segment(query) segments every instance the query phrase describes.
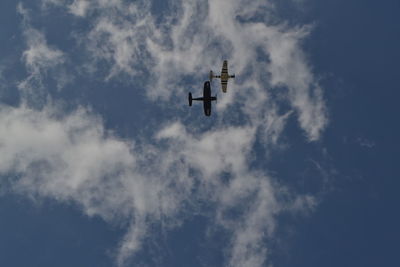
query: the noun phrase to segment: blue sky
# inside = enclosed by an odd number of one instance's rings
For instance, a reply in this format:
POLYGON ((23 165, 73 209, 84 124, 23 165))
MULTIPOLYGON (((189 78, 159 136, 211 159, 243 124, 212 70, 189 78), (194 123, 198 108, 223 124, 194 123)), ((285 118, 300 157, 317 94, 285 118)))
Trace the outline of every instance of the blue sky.
POLYGON ((397 115, 399 43, 399 3, 395 1, 315 1, 311 0, 261 1, 233 0, 196 1, 43 0, 39 1, 1 1, 0 51, 0 264, 6 266, 386 266, 398 266, 396 248, 400 237, 398 207, 398 166, 396 158, 399 130, 397 115), (187 93, 200 94, 210 69, 219 70, 224 59, 229 59, 229 69, 236 74, 236 79, 229 82, 228 93, 222 94, 218 80, 212 83, 213 94, 219 93, 211 118, 204 117, 201 105, 187 106, 187 93))

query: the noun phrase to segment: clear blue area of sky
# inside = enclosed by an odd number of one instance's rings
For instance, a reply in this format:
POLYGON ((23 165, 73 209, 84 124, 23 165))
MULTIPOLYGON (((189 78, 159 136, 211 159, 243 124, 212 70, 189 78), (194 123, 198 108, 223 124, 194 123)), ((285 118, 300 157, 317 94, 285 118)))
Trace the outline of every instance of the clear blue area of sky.
MULTIPOLYGON (((400 183, 398 157, 400 129, 398 120, 400 42, 400 2, 395 0, 375 1, 309 0, 307 9, 302 12, 294 9, 286 9, 289 17, 292 13, 296 22, 315 23, 315 28, 303 46, 316 73, 320 76, 329 110, 330 123, 321 141, 309 147, 301 137, 301 133, 290 134, 297 129, 292 121, 286 130, 293 146, 267 164, 292 187, 305 192, 313 192, 313 184, 318 189, 320 180, 313 177, 330 176, 329 184, 315 212, 299 218, 281 218, 284 222, 278 232, 270 255, 275 266, 364 266, 399 266, 398 251, 400 236, 400 215, 398 211, 400 183), (324 171, 320 171, 315 163, 323 165, 324 171), (303 162, 292 162, 297 158, 304 158, 303 162), (315 183, 302 183, 306 179, 315 183), (294 166, 287 166, 286 162, 291 162, 294 166)), ((123 227, 108 224, 98 218, 92 218, 82 215, 80 208, 73 205, 61 204, 47 200, 42 203, 35 203, 23 197, 5 193, 0 196, 0 266, 111 266, 113 262, 112 255, 124 233, 123 227)), ((173 231, 166 236, 160 232, 160 240, 151 240, 140 255, 143 263, 160 266, 217 266, 221 264, 224 251, 220 249, 226 242, 224 234, 216 232, 213 240, 204 238, 208 219, 194 216, 182 227, 173 231), (151 256, 156 253, 163 256, 165 262, 159 263, 151 256)), ((99 80, 96 88, 90 88, 83 93, 72 88, 58 97, 92 105, 93 109, 104 117, 107 127, 117 129, 120 135, 134 136, 150 116, 167 116, 139 101, 135 101, 135 91, 122 88, 117 95, 99 80), (139 109, 143 111, 140 117, 131 116, 139 109), (108 102, 112 97, 115 104, 108 102)), ((25 75, 17 52, 24 49, 21 33, 21 17, 16 15, 16 1, 1 1, 0 6, 0 53, 2 60, 16 67, 8 74, 11 80, 17 81, 25 75)), ((2 91, 0 102, 14 104, 17 98, 15 87, 0 87, 2 91)), ((49 42, 68 50, 68 37, 49 34, 49 42)), ((39 25, 47 25, 48 21, 35 21, 39 25)), ((162 231, 155 226, 153 231, 162 231)), ((55 28, 45 27, 50 31, 55 28)))
POLYGON ((322 82, 329 108, 330 124, 320 145, 327 148, 333 169, 334 185, 333 191, 324 196, 316 212, 306 219, 297 221, 296 226, 287 233, 287 238, 293 242, 284 242, 285 246, 291 243, 290 248, 283 247, 276 261, 278 266, 395 266, 399 265, 398 252, 398 243, 400 239, 400 215, 398 211, 400 182, 398 158, 400 129, 398 114, 400 93, 399 89, 400 35, 400 22, 398 14, 400 10, 400 2, 391 0, 381 2, 373 1, 312 1, 306 18, 316 22, 314 32, 305 45, 315 70, 322 75, 322 82), (374 147, 362 146, 363 141, 367 140, 374 147))

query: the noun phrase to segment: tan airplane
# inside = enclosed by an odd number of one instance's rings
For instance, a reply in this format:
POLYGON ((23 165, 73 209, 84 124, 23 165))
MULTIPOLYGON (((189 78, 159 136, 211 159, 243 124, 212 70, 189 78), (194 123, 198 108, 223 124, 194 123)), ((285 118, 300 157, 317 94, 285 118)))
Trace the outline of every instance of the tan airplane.
POLYGON ((222 90, 225 94, 227 91, 227 86, 229 78, 235 78, 235 74, 231 75, 229 75, 228 70, 228 61, 224 59, 222 68, 221 73, 220 75, 214 75, 213 71, 211 69, 209 76, 209 78, 210 82, 211 82, 213 78, 220 78, 221 80, 221 84, 222 90))

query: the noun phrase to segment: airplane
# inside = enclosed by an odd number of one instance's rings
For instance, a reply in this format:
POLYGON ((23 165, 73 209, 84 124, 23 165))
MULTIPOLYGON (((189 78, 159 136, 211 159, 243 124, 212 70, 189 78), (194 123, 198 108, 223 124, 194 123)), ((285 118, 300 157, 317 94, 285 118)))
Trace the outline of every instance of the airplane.
POLYGON ((206 116, 210 116, 211 114, 211 102, 217 100, 217 95, 214 97, 211 96, 211 91, 210 82, 208 81, 204 82, 203 97, 195 98, 193 98, 191 93, 190 91, 188 96, 189 106, 192 106, 192 102, 193 100, 198 101, 203 101, 203 104, 204 112, 206 116))
POLYGON ((224 59, 222 69, 220 75, 214 75, 213 71, 211 70, 209 74, 209 79, 211 82, 213 78, 220 78, 221 80, 222 91, 225 93, 227 92, 227 86, 229 78, 235 78, 235 74, 231 75, 228 74, 228 61, 224 59))

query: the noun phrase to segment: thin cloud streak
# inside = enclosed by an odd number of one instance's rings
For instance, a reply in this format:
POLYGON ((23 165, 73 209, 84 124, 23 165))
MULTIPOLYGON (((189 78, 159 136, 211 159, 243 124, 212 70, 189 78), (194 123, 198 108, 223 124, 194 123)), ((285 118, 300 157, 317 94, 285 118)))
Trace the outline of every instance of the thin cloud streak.
MULTIPOLYGON (((31 15, 29 10, 24 7, 22 3, 17 4, 17 11, 22 17, 22 32, 25 39, 27 49, 22 54, 21 59, 25 64, 28 74, 27 78, 21 81, 17 85, 21 95, 21 100, 32 105, 40 106, 44 105, 48 96, 45 88, 44 79, 49 73, 53 72, 56 68, 60 66, 65 62, 66 58, 62 51, 54 47, 48 45, 45 35, 38 30, 30 26, 31 15)), ((58 84, 60 85, 67 83, 60 80, 66 75, 58 70, 57 72, 59 81, 62 81, 58 84)))

